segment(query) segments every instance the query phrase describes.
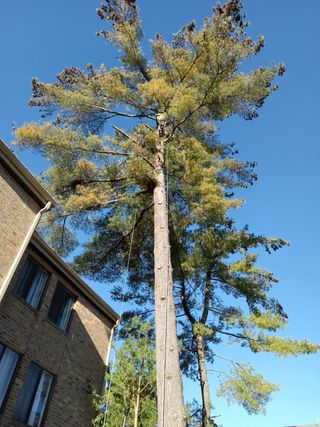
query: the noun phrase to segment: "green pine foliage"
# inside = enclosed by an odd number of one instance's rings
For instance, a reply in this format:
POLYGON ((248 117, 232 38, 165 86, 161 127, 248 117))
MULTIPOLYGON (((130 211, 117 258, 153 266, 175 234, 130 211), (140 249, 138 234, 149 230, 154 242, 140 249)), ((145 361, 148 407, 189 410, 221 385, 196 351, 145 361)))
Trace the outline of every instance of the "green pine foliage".
POLYGON ((253 367, 247 364, 248 365, 241 365, 234 367, 228 375, 227 380, 220 384, 217 394, 219 396, 225 396, 230 403, 241 404, 246 409, 249 414, 265 414, 266 412, 265 406, 269 399, 272 392, 279 390, 278 386, 267 381, 260 375, 255 373, 253 367))
POLYGON ((121 348, 117 351, 114 365, 110 367, 110 372, 106 374, 107 387, 103 397, 95 396, 95 406, 99 413, 92 424, 97 427, 122 427, 125 425, 129 427, 149 427, 155 425, 157 420, 156 401, 156 380, 154 343, 150 337, 151 331, 151 326, 147 323, 143 324, 135 317, 126 329, 130 336, 126 339, 121 348), (135 410, 137 415, 137 423, 135 426, 135 410))

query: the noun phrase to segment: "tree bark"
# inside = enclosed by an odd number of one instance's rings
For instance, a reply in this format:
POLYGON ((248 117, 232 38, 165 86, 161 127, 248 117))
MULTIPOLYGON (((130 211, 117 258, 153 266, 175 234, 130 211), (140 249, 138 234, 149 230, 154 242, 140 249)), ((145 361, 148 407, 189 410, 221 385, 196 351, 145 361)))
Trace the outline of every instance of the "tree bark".
POLYGON ((174 302, 173 285, 169 239, 168 212, 166 184, 164 166, 165 168, 165 143, 160 134, 157 146, 155 174, 156 172, 156 181, 153 195, 154 201, 154 237, 155 305, 156 350, 157 384, 158 427, 186 427, 185 414, 183 401, 182 384, 179 362, 179 356, 177 335, 176 328, 176 316, 174 302))
POLYGON ((204 339, 202 334, 196 334, 197 355, 198 359, 200 379, 201 390, 203 406, 202 413, 202 419, 203 427, 212 427, 213 425, 211 421, 211 403, 209 386, 206 365, 205 356, 204 339))

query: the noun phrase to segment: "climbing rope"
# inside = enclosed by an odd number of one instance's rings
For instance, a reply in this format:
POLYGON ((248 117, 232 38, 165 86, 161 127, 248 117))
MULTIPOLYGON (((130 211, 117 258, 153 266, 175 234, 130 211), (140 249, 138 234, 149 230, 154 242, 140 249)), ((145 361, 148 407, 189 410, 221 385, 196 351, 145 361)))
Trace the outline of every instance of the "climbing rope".
MULTIPOLYGON (((125 297, 127 289, 128 277, 131 258, 132 252, 133 240, 135 231, 136 219, 136 215, 135 213, 133 223, 131 236, 127 261, 125 269, 125 277, 123 282, 122 291, 121 289, 122 295, 120 309, 120 315, 118 321, 114 327, 116 330, 116 334, 114 335, 113 342, 115 344, 119 337, 119 332, 124 310, 123 311, 125 297)), ((109 383, 105 409, 102 427, 106 427, 107 414, 110 401, 112 381, 113 375, 113 371, 111 370, 109 383)), ((111 367, 113 367, 115 362, 116 355, 116 351, 114 348, 112 358, 111 367)), ((112 342, 109 343, 112 345, 112 342)))

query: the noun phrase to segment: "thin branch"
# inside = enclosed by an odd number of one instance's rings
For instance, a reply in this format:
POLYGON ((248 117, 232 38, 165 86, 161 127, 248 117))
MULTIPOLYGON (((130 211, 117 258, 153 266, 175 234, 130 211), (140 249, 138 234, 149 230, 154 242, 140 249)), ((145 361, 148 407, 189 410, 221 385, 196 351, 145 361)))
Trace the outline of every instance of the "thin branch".
POLYGON ((115 131, 119 133, 126 138, 129 139, 133 140, 134 142, 138 142, 133 138, 132 137, 132 136, 126 133, 126 132, 114 125, 112 125, 112 127, 115 131))
POLYGON ((100 119, 98 120, 101 120, 100 123, 91 131, 95 134, 96 133, 103 127, 107 120, 107 118, 103 118, 102 120, 100 119))
POLYGON ((156 130, 153 128, 148 124, 144 122, 143 123, 143 124, 145 127, 153 132, 156 130))
POLYGON ((240 367, 242 367, 242 365, 238 362, 236 362, 236 361, 223 356, 217 354, 210 350, 205 350, 206 353, 209 353, 216 357, 229 362, 240 367))
POLYGON ((201 49, 201 51, 195 55, 195 56, 187 71, 185 73, 180 80, 179 84, 183 83, 183 82, 187 76, 191 71, 194 66, 199 58, 200 58, 204 50, 205 49, 201 49))
MULTIPOLYGON (((116 126, 112 126, 113 129, 120 134, 126 138, 133 141, 134 143, 139 144, 139 142, 132 137, 132 136, 128 134, 124 131, 116 126)), ((155 165, 146 157, 138 153, 133 153, 136 155, 141 158, 146 162, 154 169, 155 167, 155 165)))
POLYGON ((69 151, 82 151, 90 153, 98 154, 102 154, 120 156, 125 156, 127 157, 131 155, 131 153, 122 152, 118 151, 110 150, 100 150, 85 148, 86 147, 72 146, 74 147, 60 145, 52 143, 46 143, 46 146, 50 146, 58 148, 69 151))
MULTIPOLYGON (((91 268, 96 268, 100 266, 104 259, 106 259, 108 255, 112 252, 116 251, 123 242, 129 237, 130 237, 136 228, 141 222, 143 218, 147 211, 151 209, 154 205, 153 201, 150 205, 143 209, 142 210, 139 215, 136 219, 133 225, 129 231, 125 234, 121 236, 117 243, 105 253, 104 254, 102 258, 98 260, 98 262, 94 264, 91 268)), ((148 191, 144 191, 144 192, 135 193, 135 196, 136 195, 147 192, 148 191)), ((119 198, 122 199, 124 198, 119 198)))
MULTIPOLYGON (((154 117, 141 113, 136 114, 132 114, 116 111, 110 110, 102 106, 91 104, 85 103, 83 105, 97 109, 98 109, 106 113, 110 114, 114 117, 116 116, 128 118, 147 118, 153 120, 155 120, 154 117)), ((112 117, 108 117, 108 119, 110 118, 112 117)))
POLYGON ((54 217, 54 221, 56 219, 63 218, 75 215, 79 215, 85 211, 95 211, 101 208, 104 208, 123 200, 124 200, 128 197, 135 197, 139 196, 143 194, 149 193, 149 191, 147 190, 144 190, 137 192, 127 196, 114 198, 104 203, 96 203, 95 205, 89 206, 82 210, 83 211, 76 212, 72 212, 67 214, 54 217))
POLYGON ((131 236, 131 235, 136 227, 139 225, 143 218, 146 212, 150 210, 153 206, 154 204, 153 201, 150 205, 143 209, 141 211, 139 215, 136 219, 134 224, 128 234, 123 237, 125 238, 131 236))
MULTIPOLYGON (((135 155, 141 158, 147 163, 154 169, 155 165, 146 157, 138 153, 123 152, 111 150, 102 150, 90 149, 82 147, 77 146, 73 147, 61 146, 57 144, 49 143, 46 144, 46 145, 70 151, 82 151, 94 154, 98 154, 129 157, 133 155, 135 155)), ((134 142, 137 142, 128 135, 125 135, 125 133, 123 133, 127 138, 131 138, 134 142)), ((121 130, 119 129, 114 126, 111 126, 114 128, 119 131, 121 130)))
MULTIPOLYGON (((64 194, 70 191, 75 190, 78 185, 82 186, 89 185, 95 183, 99 184, 100 183, 114 183, 124 181, 128 179, 130 179, 130 177, 114 177, 116 178, 102 179, 91 179, 87 180, 83 179, 75 179, 68 184, 67 184, 63 187, 57 188, 57 190, 60 194, 64 194)), ((116 187, 111 189, 116 190, 121 188, 124 186, 119 186, 121 187, 116 187)), ((124 185, 126 186, 135 184, 132 182, 128 183, 124 185)))
POLYGON ((259 340, 242 335, 224 331, 217 328, 212 328, 218 333, 230 336, 237 338, 243 339, 256 342, 259 342, 259 340))
POLYGON ((225 315, 227 313, 224 313, 224 312, 211 307, 209 307, 209 311, 210 311, 217 314, 221 315, 225 315))
POLYGON ((176 319, 177 318, 188 316, 184 313, 182 314, 176 315, 176 319))
POLYGON ((205 106, 205 102, 213 86, 216 82, 221 73, 221 70, 218 70, 218 71, 207 88, 200 104, 193 110, 182 120, 176 124, 174 125, 172 133, 173 134, 177 128, 178 128, 183 124, 195 113, 205 106))
POLYGON ((195 410, 191 415, 190 413, 190 418, 191 418, 198 414, 199 413, 203 412, 202 411, 201 409, 199 409, 195 410))
POLYGON ((207 369, 207 372, 215 372, 225 375, 227 375, 227 373, 223 371, 221 371, 214 369, 207 369))

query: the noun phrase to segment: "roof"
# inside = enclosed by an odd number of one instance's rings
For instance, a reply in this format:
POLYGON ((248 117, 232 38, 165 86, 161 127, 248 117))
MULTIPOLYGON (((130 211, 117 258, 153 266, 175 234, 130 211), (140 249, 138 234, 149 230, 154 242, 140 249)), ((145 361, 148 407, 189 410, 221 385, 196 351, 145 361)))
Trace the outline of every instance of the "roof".
POLYGON ((9 170, 15 177, 25 190, 41 205, 46 205, 46 203, 50 201, 53 207, 57 204, 53 198, 47 191, 38 181, 33 175, 21 162, 18 158, 8 146, 0 139, 0 163, 3 163, 7 170, 9 170))
POLYGON ((37 234, 39 233, 34 233, 30 242, 31 246, 40 252, 57 270, 62 275, 86 298, 115 325, 120 316, 100 297, 93 291, 69 265, 65 263, 57 253, 37 234))

